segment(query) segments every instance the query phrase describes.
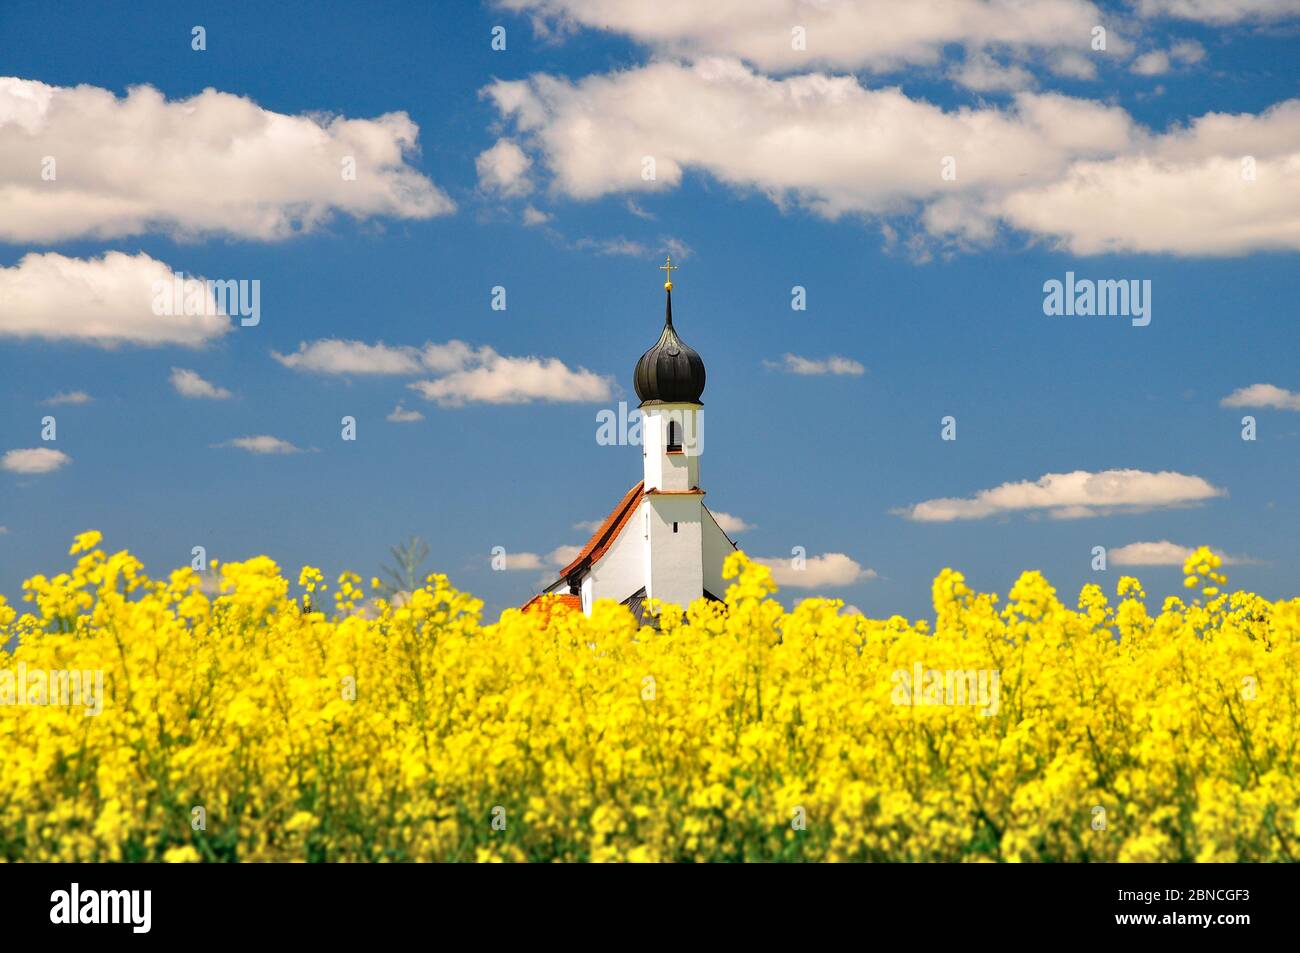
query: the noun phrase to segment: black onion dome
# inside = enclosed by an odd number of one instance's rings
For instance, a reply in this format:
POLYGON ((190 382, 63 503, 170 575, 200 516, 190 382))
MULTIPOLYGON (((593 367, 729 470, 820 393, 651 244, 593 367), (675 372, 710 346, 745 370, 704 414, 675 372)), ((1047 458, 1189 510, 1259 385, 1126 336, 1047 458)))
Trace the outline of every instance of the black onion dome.
POLYGON ((671 304, 671 291, 667 291, 665 326, 657 343, 642 355, 637 363, 634 376, 635 391, 643 403, 699 403, 706 381, 704 364, 699 354, 679 338, 673 326, 671 304))

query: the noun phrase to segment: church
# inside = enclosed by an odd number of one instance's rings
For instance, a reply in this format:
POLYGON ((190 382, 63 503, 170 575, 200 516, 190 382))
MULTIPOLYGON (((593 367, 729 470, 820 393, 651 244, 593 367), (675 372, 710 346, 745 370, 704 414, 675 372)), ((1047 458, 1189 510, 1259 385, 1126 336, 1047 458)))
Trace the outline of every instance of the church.
POLYGON ((703 359, 677 335, 672 314, 672 258, 659 268, 665 271, 666 315, 660 338, 637 362, 633 377, 641 414, 642 479, 628 490, 576 556, 559 574, 558 578, 523 607, 526 612, 545 606, 581 611, 589 616, 596 599, 611 599, 629 607, 639 623, 656 624, 644 607, 649 598, 686 607, 700 596, 717 601, 725 590, 721 569, 727 556, 737 548, 704 505, 699 468, 703 451, 703 408, 701 397, 706 383, 703 359))

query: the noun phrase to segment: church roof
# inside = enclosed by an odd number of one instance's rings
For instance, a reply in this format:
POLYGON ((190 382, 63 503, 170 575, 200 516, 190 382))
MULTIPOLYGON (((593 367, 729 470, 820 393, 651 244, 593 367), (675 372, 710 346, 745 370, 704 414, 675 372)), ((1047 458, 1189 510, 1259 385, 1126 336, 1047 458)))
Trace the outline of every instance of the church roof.
POLYGON ((644 489, 644 481, 640 481, 628 491, 609 515, 584 546, 575 559, 563 568, 560 573, 561 578, 568 577, 575 572, 588 568, 601 558, 618 537, 623 528, 635 513, 644 489))
POLYGON ((540 594, 535 596, 522 606, 521 610, 526 613, 533 612, 545 612, 548 620, 555 611, 563 610, 582 611, 581 597, 573 594, 540 594))
POLYGON ((664 403, 699 403, 705 384, 705 368, 701 356, 678 337, 673 324, 671 302, 671 289, 666 291, 666 319, 660 338, 638 361, 634 373, 634 387, 643 404, 664 403))
MULTIPOLYGON (((598 561, 613 544, 634 514, 643 495, 644 485, 642 480, 629 490, 593 534, 574 559, 560 571, 558 580, 549 587, 551 591, 574 574, 588 569, 598 561)), ((579 595, 566 593, 559 596, 564 601, 581 610, 581 604, 579 595)), ((548 593, 544 593, 534 597, 522 607, 526 611, 548 593)))

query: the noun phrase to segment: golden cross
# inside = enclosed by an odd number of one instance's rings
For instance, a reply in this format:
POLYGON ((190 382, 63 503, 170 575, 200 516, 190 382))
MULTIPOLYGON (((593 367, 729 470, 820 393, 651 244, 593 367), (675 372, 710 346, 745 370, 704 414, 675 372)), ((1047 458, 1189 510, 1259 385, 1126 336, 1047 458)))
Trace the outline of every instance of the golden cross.
POLYGON ((672 291, 671 271, 679 269, 679 266, 675 266, 671 264, 671 257, 667 256, 665 265, 657 267, 666 272, 665 290, 672 291))

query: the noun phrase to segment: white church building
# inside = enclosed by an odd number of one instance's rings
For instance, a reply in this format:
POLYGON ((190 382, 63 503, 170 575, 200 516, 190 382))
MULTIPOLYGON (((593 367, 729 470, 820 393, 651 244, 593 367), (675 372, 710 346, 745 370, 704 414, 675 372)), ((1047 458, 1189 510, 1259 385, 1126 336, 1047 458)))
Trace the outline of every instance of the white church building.
POLYGON ((721 573, 725 558, 737 548, 704 505, 699 468, 703 451, 703 406, 700 399, 705 386, 705 368, 700 355, 681 340, 673 324, 671 271, 675 269, 670 259, 665 263, 666 320, 658 341, 641 356, 634 371, 634 386, 640 401, 643 474, 641 481, 628 490, 574 559, 560 571, 558 578, 522 608, 527 612, 540 606, 547 596, 558 596, 558 604, 590 614, 595 599, 610 599, 628 606, 640 623, 655 624, 643 607, 647 597, 685 607, 702 596, 717 601, 726 589, 721 573))

